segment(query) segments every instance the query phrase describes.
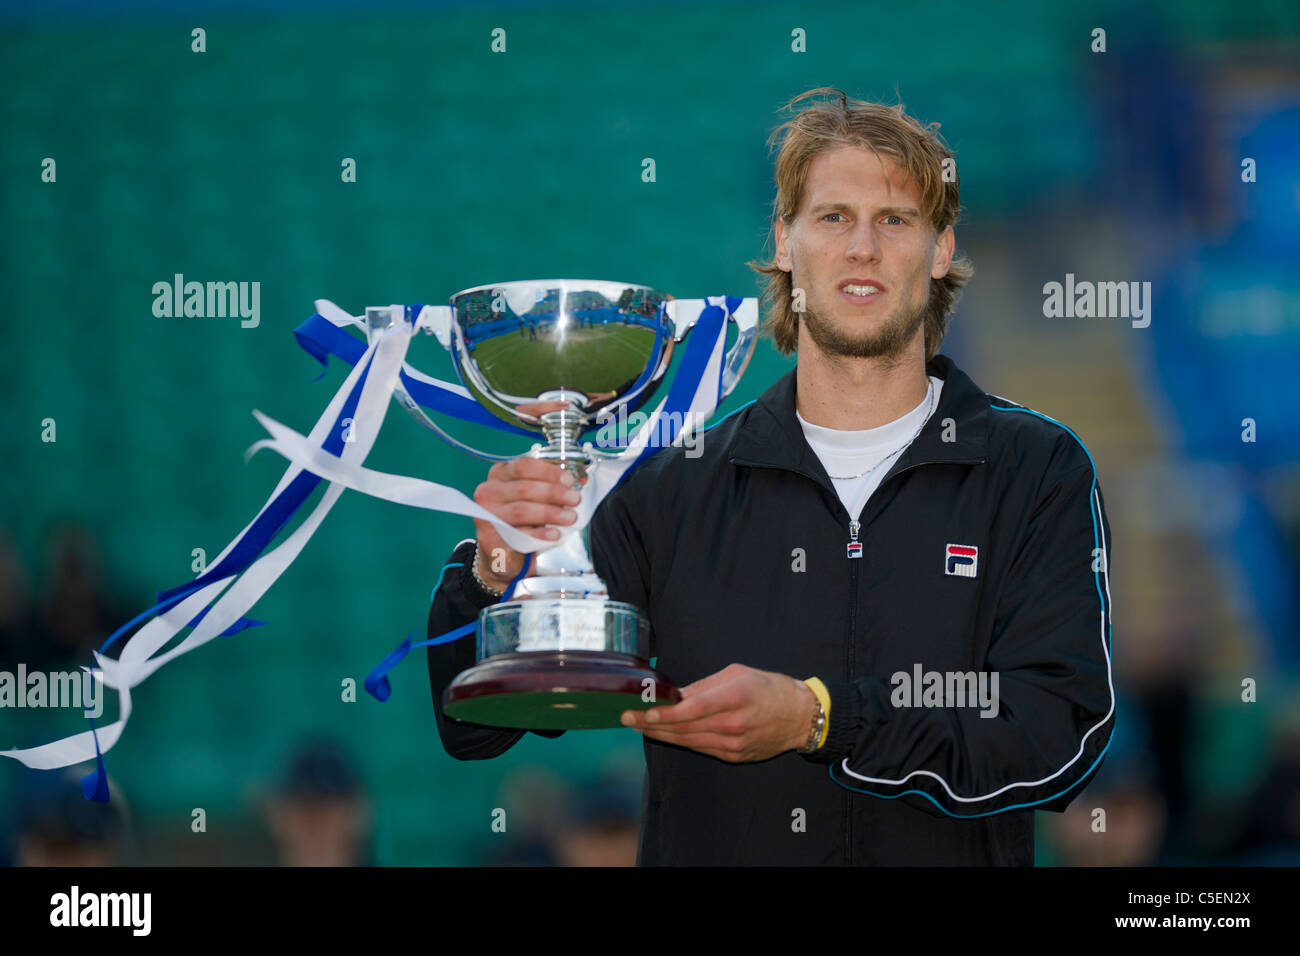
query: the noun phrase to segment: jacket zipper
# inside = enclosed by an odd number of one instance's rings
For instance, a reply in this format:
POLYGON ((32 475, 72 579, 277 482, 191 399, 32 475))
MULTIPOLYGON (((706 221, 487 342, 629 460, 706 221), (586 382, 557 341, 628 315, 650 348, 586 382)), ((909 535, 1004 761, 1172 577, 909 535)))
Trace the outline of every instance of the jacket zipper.
MULTIPOLYGON (((860 561, 853 561, 850 568, 849 609, 849 632, 846 651, 848 680, 852 682, 855 671, 856 613, 859 597, 858 579, 859 575, 860 561)), ((847 789, 842 792, 843 804, 844 855, 846 866, 852 866, 852 817, 851 794, 847 789)), ((850 523, 851 541, 849 545, 849 558, 860 558, 862 545, 856 541, 860 526, 858 520, 854 519, 850 523), (857 548, 857 553, 852 549, 857 548)))
MULTIPOLYGON (((855 561, 850 567, 849 614, 849 637, 846 650, 847 679, 852 682, 855 668, 856 623, 858 600, 858 581, 860 564, 855 561)), ((928 460, 913 463, 885 477, 870 497, 875 498, 881 487, 913 469, 930 464, 984 464, 987 459, 983 457, 948 461, 928 460)), ((843 794, 844 850, 845 866, 852 866, 852 831, 851 794, 846 788, 843 794)), ((850 538, 847 547, 847 558, 861 559, 863 545, 857 540, 862 526, 860 521, 849 515, 841 502, 839 511, 848 518, 850 538)), ((784 470, 804 477, 823 489, 828 487, 816 477, 799 469, 778 464, 750 461, 734 458, 729 459, 730 464, 784 470)), ((838 497, 832 485, 829 489, 838 503, 838 497)))
POLYGON ((847 557, 850 559, 861 559, 863 545, 858 540, 858 535, 861 524, 855 519, 850 521, 849 527, 850 535, 850 540, 847 547, 847 557))

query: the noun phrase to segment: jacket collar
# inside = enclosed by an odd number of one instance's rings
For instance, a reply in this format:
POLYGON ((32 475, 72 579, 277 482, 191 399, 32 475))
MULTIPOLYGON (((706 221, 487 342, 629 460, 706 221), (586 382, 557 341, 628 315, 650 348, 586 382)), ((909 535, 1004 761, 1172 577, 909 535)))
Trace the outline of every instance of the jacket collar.
MULTIPOLYGON (((989 406, 990 398, 946 356, 938 354, 926 366, 927 374, 943 379, 944 385, 937 408, 916 438, 898 457, 882 482, 894 474, 916 465, 934 463, 982 463, 987 457, 989 406), (943 441, 945 430, 955 440, 943 441), (951 427, 945 429, 944 421, 952 419, 951 427)), ((763 393, 738 428, 726 456, 736 464, 781 468, 801 473, 834 490, 820 460, 807 443, 795 413, 796 373, 793 369, 763 393)))

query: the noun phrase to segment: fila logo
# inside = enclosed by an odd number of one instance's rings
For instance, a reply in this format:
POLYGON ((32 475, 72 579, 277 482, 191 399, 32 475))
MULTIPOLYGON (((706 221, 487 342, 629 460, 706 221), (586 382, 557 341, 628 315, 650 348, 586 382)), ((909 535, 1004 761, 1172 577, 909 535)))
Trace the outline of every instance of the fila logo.
POLYGON ((955 576, 976 577, 978 557, 978 547, 956 544, 946 544, 945 555, 945 574, 955 576))

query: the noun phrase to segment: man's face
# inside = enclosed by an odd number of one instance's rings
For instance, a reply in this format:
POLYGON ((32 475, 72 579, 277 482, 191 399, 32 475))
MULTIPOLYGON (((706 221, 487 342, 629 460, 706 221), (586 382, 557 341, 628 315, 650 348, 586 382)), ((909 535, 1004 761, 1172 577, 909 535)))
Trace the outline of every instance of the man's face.
POLYGON ((949 270, 955 244, 951 226, 937 236, 922 215, 919 190, 888 157, 879 157, 868 149, 849 146, 822 153, 811 164, 800 211, 788 229, 779 219, 776 226, 776 263, 781 269, 792 272, 794 289, 803 290, 805 311, 800 314, 799 349, 812 345, 826 355, 897 360, 921 337, 931 278, 942 278, 949 270))

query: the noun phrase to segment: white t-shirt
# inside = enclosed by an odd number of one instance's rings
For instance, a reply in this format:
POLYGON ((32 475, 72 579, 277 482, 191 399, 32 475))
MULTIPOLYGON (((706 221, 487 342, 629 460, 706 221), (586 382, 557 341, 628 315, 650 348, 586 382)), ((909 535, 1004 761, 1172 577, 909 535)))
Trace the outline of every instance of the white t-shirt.
POLYGON ((898 419, 875 428, 862 430, 839 430, 811 424, 796 413, 808 444, 821 461, 849 515, 856 521, 869 498, 901 454, 891 456, 888 463, 880 464, 884 458, 911 441, 928 418, 932 407, 936 410, 944 381, 931 375, 933 392, 927 395, 918 406, 898 419), (868 472, 860 477, 835 480, 835 476, 859 475, 868 472))

